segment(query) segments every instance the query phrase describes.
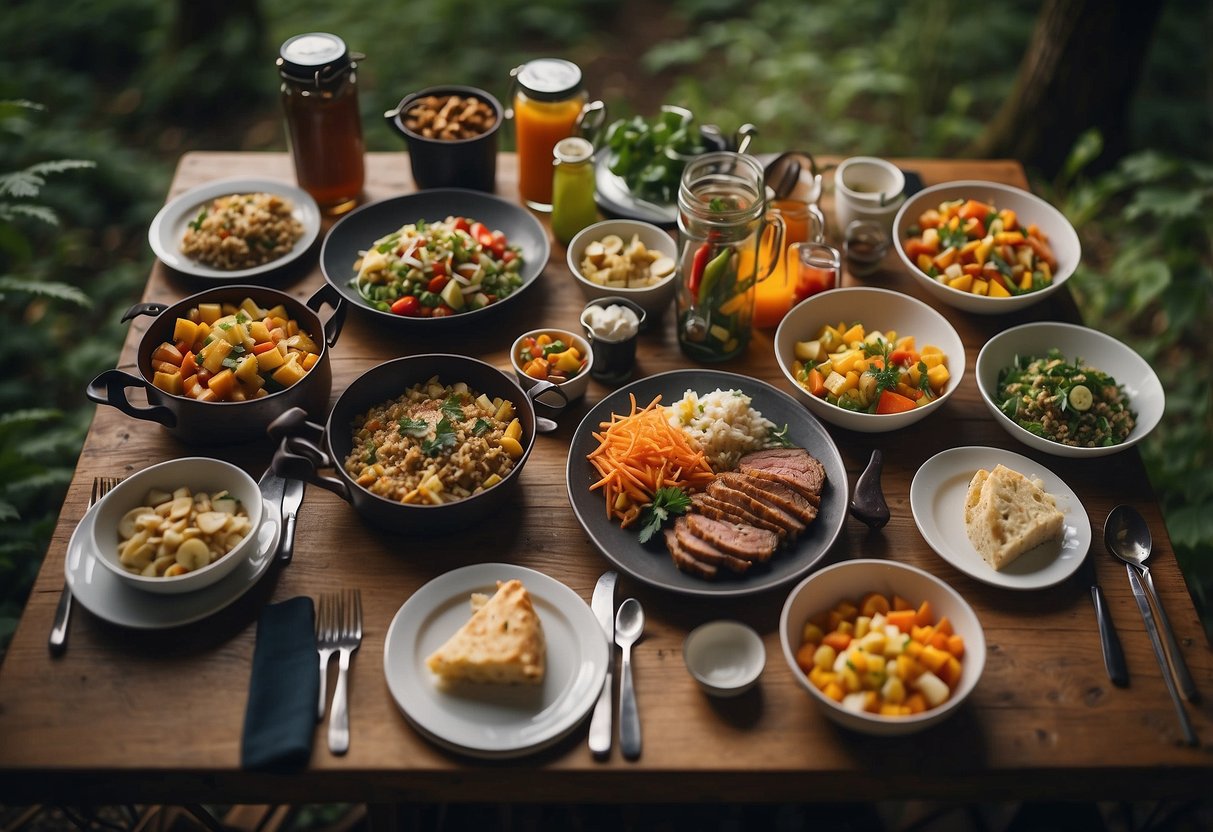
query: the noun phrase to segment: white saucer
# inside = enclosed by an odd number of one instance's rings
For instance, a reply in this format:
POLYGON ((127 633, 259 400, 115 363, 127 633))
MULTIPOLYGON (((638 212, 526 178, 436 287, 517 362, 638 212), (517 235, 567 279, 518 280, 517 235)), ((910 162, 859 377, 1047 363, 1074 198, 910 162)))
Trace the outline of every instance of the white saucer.
POLYGON ((384 671, 390 692, 408 720, 426 737, 447 749, 482 758, 506 758, 531 753, 554 744, 574 730, 593 707, 604 683, 609 655, 605 634, 587 604, 567 586, 537 571, 509 564, 477 564, 450 571, 422 586, 397 612, 387 632, 384 650, 384 671), (472 592, 494 593, 497 581, 520 579, 530 594, 543 628, 547 647, 546 674, 541 686, 470 685, 453 690, 442 689, 424 661, 471 617, 470 596, 472 592))
POLYGON ((303 255, 318 237, 321 225, 320 210, 314 199, 300 188, 282 181, 259 178, 235 178, 212 182, 190 189, 167 203, 155 216, 148 232, 149 243, 157 257, 169 267, 181 273, 218 282, 231 282, 269 273, 287 266, 303 255), (250 268, 231 270, 218 269, 198 263, 181 253, 180 246, 188 224, 195 219, 202 207, 218 197, 232 194, 270 192, 293 202, 292 214, 303 226, 303 234, 290 251, 278 259, 250 268))
POLYGON ((1039 463, 1015 453, 991 447, 960 447, 941 452, 922 465, 915 475, 910 488, 910 503, 916 525, 928 544, 945 560, 975 579, 991 585, 1018 590, 1039 589, 1061 583, 1078 569, 1091 546, 1092 534, 1089 518, 1080 500, 1067 484, 1039 463), (1047 542, 1025 553, 998 572, 987 564, 970 542, 964 525, 964 504, 969 483, 978 468, 992 469, 999 463, 1028 477, 1043 481, 1045 490, 1055 498, 1057 507, 1066 516, 1062 539, 1047 542))
POLYGON ((266 502, 263 509, 263 520, 258 532, 258 547, 249 559, 221 581, 196 591, 169 595, 141 591, 124 583, 97 561, 91 550, 91 529, 96 514, 95 507, 89 510, 77 526, 68 545, 65 563, 66 580, 74 599, 95 615, 111 623, 136 629, 161 629, 184 625, 206 618, 232 604, 255 585, 271 564, 278 545, 282 525, 279 507, 266 502))

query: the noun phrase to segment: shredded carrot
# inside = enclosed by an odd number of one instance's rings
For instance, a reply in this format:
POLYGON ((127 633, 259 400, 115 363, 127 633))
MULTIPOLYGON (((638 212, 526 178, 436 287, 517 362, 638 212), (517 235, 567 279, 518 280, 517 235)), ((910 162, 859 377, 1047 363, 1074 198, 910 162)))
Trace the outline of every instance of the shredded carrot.
POLYGON ((600 431, 592 434, 601 444, 587 456, 602 477, 590 486, 591 490, 603 489, 608 519, 618 519, 624 529, 638 517, 643 506, 651 502, 660 487, 679 487, 692 491, 704 488, 711 482, 714 474, 704 454, 680 429, 669 424, 665 408, 660 407, 660 396, 638 411, 635 396, 630 395, 630 413, 625 416, 612 413, 610 421, 600 423, 600 431))

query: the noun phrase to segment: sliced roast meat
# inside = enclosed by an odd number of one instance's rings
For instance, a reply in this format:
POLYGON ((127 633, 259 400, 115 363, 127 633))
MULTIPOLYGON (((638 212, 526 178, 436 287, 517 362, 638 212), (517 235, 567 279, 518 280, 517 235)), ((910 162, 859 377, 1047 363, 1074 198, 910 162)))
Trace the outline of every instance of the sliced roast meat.
POLYGON ((805 531, 806 525, 790 514, 775 506, 753 497, 726 484, 717 478, 708 486, 707 493, 720 500, 741 507, 770 522, 778 524, 787 530, 789 539, 793 539, 805 531))
POLYGON ((710 518, 727 522, 742 523, 773 532, 781 541, 787 536, 788 530, 777 523, 766 520, 739 506, 718 499, 707 494, 700 493, 692 495, 692 512, 700 514, 710 518))
POLYGON ((744 573, 751 565, 751 561, 733 555, 720 549, 713 544, 691 531, 687 516, 676 519, 674 529, 677 541, 684 551, 699 561, 719 568, 723 567, 738 573, 744 573))
POLYGON ((820 504, 820 494, 826 481, 826 473, 821 463, 802 449, 773 449, 766 451, 759 451, 743 456, 738 464, 741 473, 781 483, 794 489, 815 505, 820 504), (778 451, 784 451, 784 455, 774 455, 778 451), (799 450, 800 454, 788 453, 799 450))
POLYGON ((685 520, 686 528, 698 538, 706 542, 718 550, 746 561, 765 562, 774 554, 779 544, 779 538, 775 533, 746 524, 721 521, 693 513, 680 518, 680 522, 685 520))
POLYGON ((676 567, 681 571, 710 580, 715 579, 719 571, 717 567, 707 563, 701 562, 685 551, 678 541, 674 529, 665 529, 664 535, 667 548, 676 567))
POLYGON ((776 481, 733 472, 721 474, 719 478, 722 482, 755 498, 774 505, 807 524, 812 523, 817 517, 817 506, 793 488, 776 481))

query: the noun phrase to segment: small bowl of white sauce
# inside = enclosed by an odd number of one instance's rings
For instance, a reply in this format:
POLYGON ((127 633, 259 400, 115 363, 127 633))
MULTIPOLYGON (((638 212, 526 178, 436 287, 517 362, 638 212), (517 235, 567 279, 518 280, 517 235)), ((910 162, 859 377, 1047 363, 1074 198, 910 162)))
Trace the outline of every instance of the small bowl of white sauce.
POLYGON ((593 377, 604 384, 618 384, 630 378, 635 370, 636 339, 648 313, 641 306, 627 298, 616 296, 607 296, 593 300, 585 306, 580 318, 583 329, 594 350, 595 360, 589 371, 593 377))

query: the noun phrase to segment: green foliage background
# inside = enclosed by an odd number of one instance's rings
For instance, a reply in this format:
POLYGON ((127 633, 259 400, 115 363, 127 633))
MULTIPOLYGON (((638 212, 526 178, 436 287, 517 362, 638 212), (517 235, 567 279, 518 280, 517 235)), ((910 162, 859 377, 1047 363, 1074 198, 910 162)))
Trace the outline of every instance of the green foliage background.
MULTIPOLYGON (((301 31, 333 31, 366 56, 360 76, 363 119, 370 150, 400 149, 380 114, 413 89, 442 81, 480 85, 505 98, 509 68, 539 54, 568 57, 586 68, 592 94, 605 98, 613 114, 652 113, 660 102, 681 103, 729 130, 750 121, 761 130, 754 150, 808 149, 817 154, 961 155, 1010 91, 1041 1, 1026 0, 976 5, 958 0, 856 0, 804 3, 781 0, 678 0, 662 4, 597 0, 441 0, 390 5, 368 0, 226 2, 209 6, 208 30, 181 31, 179 16, 190 0, 10 0, 0 21, 0 99, 37 101, 47 109, 0 108, 0 175, 59 159, 92 160, 96 167, 52 174, 34 196, 0 192, 0 203, 49 207, 59 224, 0 210, 0 546, 0 646, 7 641, 44 553, 91 414, 81 392, 89 378, 114 363, 125 331, 117 315, 137 297, 152 262, 144 237, 182 151, 193 149, 283 149, 273 59, 280 41, 301 31)), ((1153 360, 1169 392, 1166 421, 1144 450, 1153 483, 1164 504, 1169 531, 1197 599, 1213 610, 1213 374, 1204 355, 1213 316, 1213 144, 1213 69, 1204 41, 1213 24, 1213 7, 1204 0, 1169 0, 1131 106, 1131 155, 1107 159, 1098 135, 1082 138, 1066 171, 1035 186, 1067 212, 1083 237, 1084 265, 1071 281, 1085 315, 1153 360)))

